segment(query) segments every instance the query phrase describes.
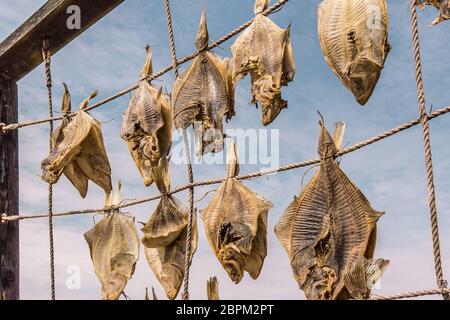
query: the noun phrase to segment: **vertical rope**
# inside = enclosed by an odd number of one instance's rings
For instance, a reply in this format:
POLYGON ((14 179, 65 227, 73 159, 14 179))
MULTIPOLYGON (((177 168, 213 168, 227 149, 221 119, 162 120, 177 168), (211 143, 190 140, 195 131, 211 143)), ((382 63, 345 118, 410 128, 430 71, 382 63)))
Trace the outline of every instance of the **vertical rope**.
MULTIPOLYGON (((48 214, 49 218, 48 222, 49 228, 49 236, 50 258, 50 266, 51 288, 51 299, 55 301, 55 279, 54 256, 54 250, 53 227, 53 191, 52 184, 48 184, 48 214)), ((52 93, 51 65, 51 56, 49 50, 49 42, 47 38, 44 38, 42 46, 42 53, 44 64, 46 81, 48 100, 48 105, 49 117, 53 118, 52 93)), ((50 132, 49 137, 49 152, 52 152, 52 143, 53 121, 49 121, 49 128, 50 132)))
MULTIPOLYGON (((419 112, 422 126, 423 128, 423 137, 425 152, 425 164, 427 177, 428 195, 428 201, 430 212, 434 258, 435 269, 437 284, 440 289, 444 289, 447 287, 447 283, 444 279, 443 274, 440 247, 440 242, 438 226, 438 218, 436 205, 434 179, 433 174, 432 156, 431 151, 429 125, 426 108, 424 88, 423 89, 422 69, 420 53, 420 45, 418 25, 418 20, 416 8, 416 0, 410 0, 410 12, 412 28, 412 34, 414 55, 416 72, 416 80, 419 112)), ((448 300, 449 298, 449 293, 442 291, 443 299, 448 300)))
MULTIPOLYGON (((194 206, 194 187, 189 187, 189 212, 187 228, 187 235, 184 272, 184 286, 182 296, 182 300, 189 300, 189 274, 191 262, 192 242, 192 230, 194 206)), ((175 77, 178 78, 179 72, 178 68, 175 44, 173 29, 172 18, 170 7, 170 0, 164 0, 166 13, 170 47, 175 77)), ((193 172, 190 153, 188 136, 186 128, 183 129, 184 152, 187 163, 188 179, 190 184, 194 182, 193 176, 193 172)))

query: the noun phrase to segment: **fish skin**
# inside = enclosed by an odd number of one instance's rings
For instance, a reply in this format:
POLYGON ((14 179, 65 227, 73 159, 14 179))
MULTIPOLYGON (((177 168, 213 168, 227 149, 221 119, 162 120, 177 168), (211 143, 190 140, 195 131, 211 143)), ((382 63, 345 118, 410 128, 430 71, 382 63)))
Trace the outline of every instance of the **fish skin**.
POLYGON ((440 15, 432 22, 432 25, 435 25, 443 21, 448 20, 450 19, 450 0, 417 0, 417 4, 419 8, 424 9, 425 5, 428 5, 433 6, 440 11, 440 15))
MULTIPOLYGON (((95 272, 101 284, 102 293, 101 298, 104 300, 117 300, 123 292, 128 281, 132 276, 134 272, 136 263, 139 257, 139 246, 140 244, 137 229, 134 223, 134 219, 116 211, 111 214, 105 213, 104 217, 92 228, 84 234, 85 239, 88 244, 95 272)), ((117 205, 118 201, 112 202, 117 205)), ((111 203, 106 204, 111 206, 111 203)))
POLYGON ((176 128, 186 128, 195 122, 202 123, 194 132, 196 137, 196 153, 198 157, 210 152, 214 153, 219 152, 223 149, 223 116, 228 121, 234 114, 234 88, 230 79, 229 62, 228 58, 223 59, 209 51, 205 50, 209 41, 206 23, 206 15, 205 10, 203 10, 196 41, 196 46, 200 53, 193 61, 191 65, 177 78, 173 86, 172 95, 172 99, 173 121, 176 128))
MULTIPOLYGON (((349 179, 336 163, 334 157, 340 146, 335 145, 334 140, 341 144, 342 138, 330 135, 321 121, 321 131, 318 148, 321 161, 320 168, 314 175, 307 185, 288 207, 275 227, 275 233, 288 255, 295 278, 308 299, 341 299, 345 290, 344 278, 355 261, 362 256, 368 259, 372 258, 376 238, 374 232, 377 220, 383 213, 373 209, 368 201, 361 192, 349 179)), ((344 130, 338 130, 342 136, 344 130)))
POLYGON ((282 109, 287 108, 287 102, 281 98, 281 87, 286 85, 293 80, 296 70, 292 46, 290 36, 290 26, 286 29, 282 29, 261 13, 268 7, 268 1, 264 0, 256 0, 254 11, 256 15, 252 23, 236 40, 231 48, 233 56, 232 63, 232 78, 234 86, 249 73, 251 76, 253 103, 261 106, 263 125, 269 125, 278 115, 282 109))
POLYGON ((120 134, 121 138, 126 141, 133 159, 144 181, 144 185, 149 186, 154 182, 153 171, 158 165, 161 158, 169 155, 171 147, 172 133, 172 115, 169 96, 162 92, 162 88, 157 89, 151 85, 148 81, 143 78, 152 74, 152 52, 149 46, 146 46, 147 56, 145 64, 140 74, 141 78, 139 86, 131 100, 129 105, 123 116, 123 121, 120 134))
POLYGON ((90 99, 96 96, 97 92, 95 91, 86 99, 80 104, 80 109, 76 115, 71 119, 67 116, 70 111, 70 95, 65 85, 65 94, 63 98, 63 105, 62 110, 65 115, 62 124, 52 134, 52 141, 53 149, 47 158, 43 160, 41 164, 42 172, 42 179, 48 183, 52 184, 57 183, 63 172, 79 192, 82 198, 86 197, 88 186, 88 180, 92 181, 96 184, 103 188, 106 194, 110 193, 112 188, 111 183, 111 169, 103 141, 103 137, 101 131, 101 124, 91 116, 84 110, 87 106, 90 99))
POLYGON ((318 31, 320 43, 327 64, 341 81, 354 95, 358 103, 362 105, 366 104, 373 92, 378 81, 390 48, 388 41, 388 17, 386 0, 325 0, 319 5, 318 14, 318 31))
POLYGON ((267 254, 267 216, 272 204, 268 201, 255 193, 238 181, 235 177, 238 173, 239 169, 237 157, 237 151, 234 141, 228 145, 227 153, 228 177, 226 181, 221 184, 213 198, 203 213, 203 217, 206 235, 210 246, 221 264, 233 282, 239 283, 242 279, 246 270, 254 280, 258 277, 262 268, 264 260, 267 254))

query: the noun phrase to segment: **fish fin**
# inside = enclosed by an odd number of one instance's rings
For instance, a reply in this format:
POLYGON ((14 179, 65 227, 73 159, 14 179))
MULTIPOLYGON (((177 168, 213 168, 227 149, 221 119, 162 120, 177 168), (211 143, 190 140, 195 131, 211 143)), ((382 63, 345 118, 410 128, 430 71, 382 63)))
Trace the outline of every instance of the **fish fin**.
POLYGON ((146 55, 146 60, 143 69, 142 69, 140 74, 141 78, 147 77, 153 73, 152 62, 152 50, 148 44, 147 44, 145 49, 146 49, 147 54, 146 55))
POLYGON ((64 94, 62 99, 62 103, 61 110, 62 114, 67 114, 71 112, 71 98, 70 93, 66 84, 67 83, 63 83, 64 89, 64 94))
POLYGON ((268 3, 269 5, 270 0, 255 0, 254 9, 254 14, 256 15, 260 13, 263 13, 268 7, 268 3))
POLYGON ((86 99, 82 101, 79 107, 80 110, 83 110, 87 108, 88 106, 89 101, 94 98, 98 95, 98 91, 97 89, 93 91, 92 91, 88 97, 86 99))
POLYGON ((384 273, 390 262, 390 260, 384 259, 378 258, 380 259, 365 259, 364 263, 365 267, 365 270, 367 285, 369 289, 372 289, 384 273))
POLYGON ((345 132, 346 126, 344 121, 339 121, 334 124, 334 130, 332 138, 336 147, 337 150, 340 150, 342 146, 344 136, 345 132))
POLYGON ((367 261, 364 257, 360 256, 350 267, 346 274, 344 276, 344 282, 345 286, 352 297, 359 300, 367 298, 368 294, 368 290, 366 278, 366 267, 367 261))
POLYGON ((234 177, 238 175, 240 169, 238 152, 237 147, 235 141, 230 141, 230 142, 227 146, 226 159, 228 175, 229 178, 234 177))
POLYGON ((195 42, 196 47, 198 51, 200 51, 204 50, 208 46, 209 38, 206 16, 206 11, 203 7, 200 20, 199 27, 195 42))

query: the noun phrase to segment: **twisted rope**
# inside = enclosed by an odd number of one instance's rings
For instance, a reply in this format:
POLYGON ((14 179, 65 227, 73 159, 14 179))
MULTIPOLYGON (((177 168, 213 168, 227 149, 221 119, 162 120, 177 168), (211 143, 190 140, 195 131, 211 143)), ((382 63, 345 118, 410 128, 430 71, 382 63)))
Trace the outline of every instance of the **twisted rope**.
MULTIPOLYGON (((170 71, 174 69, 174 64, 172 64, 151 75, 141 78, 138 83, 122 90, 84 109, 86 112, 97 108, 133 91, 139 87, 139 82, 143 80, 151 81, 159 78, 170 71)), ((29 126, 41 124, 52 121, 62 120, 63 116, 49 118, 18 123, 7 124, 0 129, 5 132, 29 126)), ((207 50, 213 49, 235 36, 250 26, 254 19, 248 21, 222 37, 211 43, 206 49, 207 50)), ((276 12, 283 7, 282 6, 290 0, 280 0, 262 13, 266 16, 276 12)), ((176 61, 176 65, 177 67, 187 62, 192 60, 200 54, 199 50, 176 61)), ((67 115, 73 117, 78 113, 76 112, 67 115)))
POLYGON ((408 298, 412 298, 431 295, 445 295, 450 293, 450 290, 445 288, 440 288, 442 289, 435 289, 416 291, 412 291, 403 293, 396 295, 382 296, 374 295, 369 299, 372 300, 395 300, 408 298))
MULTIPOLYGON (((386 131, 373 137, 360 142, 344 149, 335 156, 340 157, 344 155, 358 150, 382 140, 420 124, 420 119, 415 119, 386 131)), ((53 214, 54 217, 59 216, 65 216, 96 213, 109 212, 123 208, 130 207, 159 199, 164 195, 157 195, 135 200, 124 201, 119 205, 94 209, 86 209, 63 212, 53 214)), ((320 159, 311 159, 305 161, 293 163, 279 167, 237 176, 236 179, 241 180, 251 179, 280 172, 288 171, 294 169, 310 166, 320 163, 320 159)), ((193 187, 207 186, 224 182, 227 178, 209 179, 208 180, 198 181, 179 186, 169 191, 166 195, 178 193, 193 187)), ((36 214, 32 215, 3 215, 1 218, 3 223, 4 222, 29 219, 44 218, 48 217, 48 214, 36 214)), ((446 114, 450 112, 450 106, 437 110, 427 116, 430 120, 446 114)))
MULTIPOLYGON (((187 235, 185 255, 184 276, 184 286, 182 296, 183 300, 189 300, 189 274, 191 262, 192 242, 192 228, 194 209, 194 187, 192 186, 189 189, 189 211, 187 229, 187 235)), ((170 7, 170 0, 164 0, 166 13, 171 55, 173 63, 173 67, 175 78, 178 78, 179 74, 175 43, 173 30, 172 17, 170 7)), ((191 160, 187 130, 183 127, 183 137, 185 157, 187 162, 188 180, 190 185, 192 185, 194 180, 193 175, 193 170, 191 160)))
MULTIPOLYGON (((412 34, 414 53, 414 57, 416 73, 416 80, 418 100, 418 104, 421 124, 423 129, 423 137, 425 152, 425 163, 427 179, 428 193, 428 204, 429 204, 432 233, 433 248, 435 269, 437 284, 440 289, 446 288, 447 284, 443 276, 440 248, 440 242, 438 226, 438 216, 437 212, 432 159, 429 126, 426 109, 425 96, 423 85, 419 35, 418 24, 418 20, 416 8, 416 0, 410 0, 410 12, 412 28, 412 34)), ((448 293, 444 292, 442 294, 445 300, 449 299, 448 293)))
MULTIPOLYGON (((55 278, 54 255, 54 248, 53 225, 53 191, 52 184, 48 184, 48 215, 49 237, 50 259, 50 267, 51 289, 51 299, 55 301, 55 278)), ((53 119, 52 92, 51 63, 51 57, 49 49, 49 43, 48 39, 44 39, 42 46, 42 53, 44 64, 47 91, 48 99, 48 107, 49 117, 53 119)), ((49 121, 49 153, 51 153, 53 148, 52 140, 53 126, 53 121, 49 121)))

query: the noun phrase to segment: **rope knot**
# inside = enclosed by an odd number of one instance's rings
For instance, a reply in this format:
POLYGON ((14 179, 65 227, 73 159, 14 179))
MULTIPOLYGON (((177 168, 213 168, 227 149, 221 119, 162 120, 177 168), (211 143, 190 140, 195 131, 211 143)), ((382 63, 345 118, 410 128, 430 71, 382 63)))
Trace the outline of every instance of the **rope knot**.
POLYGON ((7 135, 9 130, 8 129, 6 124, 4 123, 0 123, 0 134, 3 135, 7 135))

